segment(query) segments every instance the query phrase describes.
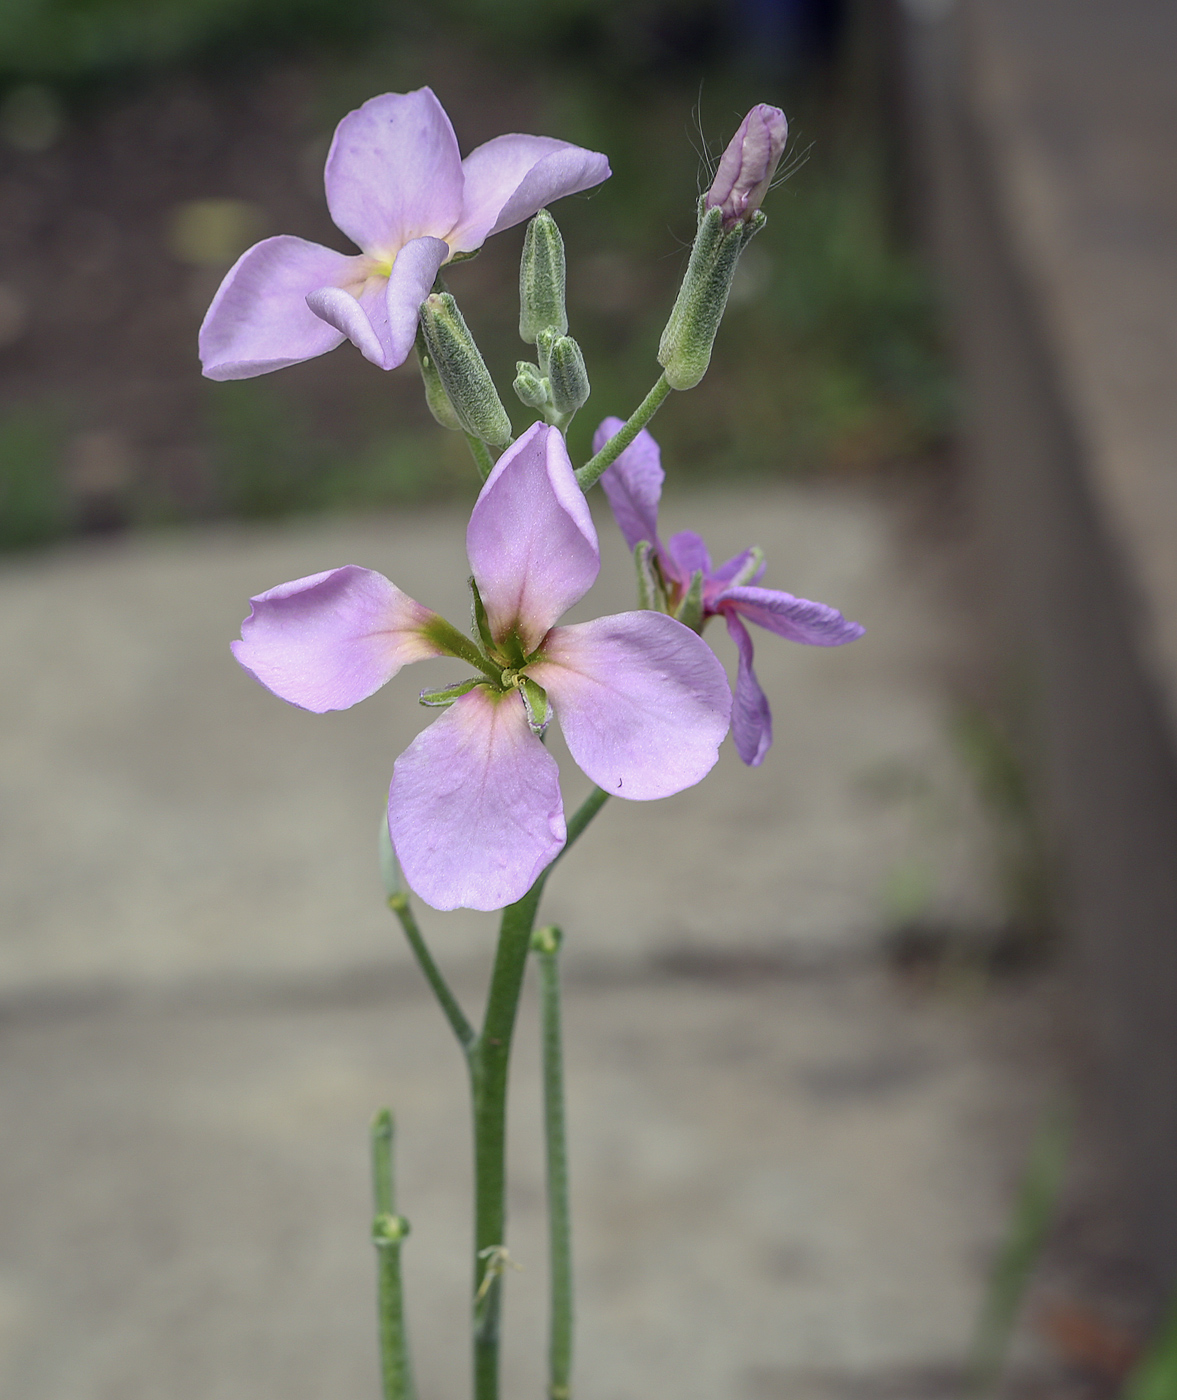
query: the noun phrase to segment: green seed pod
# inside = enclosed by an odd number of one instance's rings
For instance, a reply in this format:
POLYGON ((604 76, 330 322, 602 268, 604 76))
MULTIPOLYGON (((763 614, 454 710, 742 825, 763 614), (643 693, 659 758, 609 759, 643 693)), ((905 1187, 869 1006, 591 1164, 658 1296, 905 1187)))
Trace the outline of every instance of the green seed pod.
POLYGON ((739 223, 729 232, 724 232, 722 211, 718 207, 703 212, 685 276, 659 346, 658 359, 672 388, 685 391, 699 383, 708 368, 713 345, 726 305, 737 261, 747 243, 766 223, 766 217, 758 211, 747 223, 739 223))
POLYGON ((555 221, 546 209, 541 209, 530 222, 526 230, 520 267, 520 336, 525 342, 534 344, 543 330, 552 328, 562 335, 567 331, 567 318, 565 308, 565 285, 566 273, 563 241, 555 221))
POLYGON ((582 352, 574 339, 565 335, 555 340, 550 353, 549 382, 552 405, 559 414, 570 417, 586 403, 590 394, 590 384, 582 352))
POLYGON ((420 325, 428 352, 462 429, 491 446, 503 448, 512 440, 511 424, 481 355, 451 293, 433 293, 423 302, 420 309, 420 325))

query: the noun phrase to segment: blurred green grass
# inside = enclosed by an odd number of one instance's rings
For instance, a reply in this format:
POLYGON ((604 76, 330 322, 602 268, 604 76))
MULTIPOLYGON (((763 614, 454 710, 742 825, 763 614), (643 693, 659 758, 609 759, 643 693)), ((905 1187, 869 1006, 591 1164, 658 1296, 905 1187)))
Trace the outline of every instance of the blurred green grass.
MULTIPOLYGON (((81 111, 99 85, 102 103, 182 70, 199 74, 235 62, 248 72, 296 54, 313 87, 313 124, 325 141, 338 118, 372 93, 432 83, 441 98, 470 107, 469 74, 492 66, 500 81, 527 93, 539 129, 608 152, 615 174, 604 188, 555 207, 568 246, 570 325, 586 354, 594 395, 569 434, 574 458, 586 457, 593 427, 604 415, 628 413, 658 374, 655 351, 693 236, 695 199, 717 154, 751 101, 776 101, 791 117, 790 175, 767 199, 768 226, 745 256, 708 376, 693 393, 673 396, 655 425, 669 466, 681 477, 859 471, 934 454, 953 430, 953 394, 930 280, 897 226, 894 163, 875 28, 853 12, 841 54, 831 66, 743 52, 721 5, 633 0, 439 0, 433 5, 359 0, 9 0, 0 11, 0 71, 10 95, 38 88, 81 111)), ((454 440, 419 414, 395 416, 381 376, 345 346, 357 392, 349 413, 324 412, 295 371, 204 390, 211 486, 196 505, 144 497, 125 503, 131 523, 211 513, 258 517, 324 510, 365 509, 469 491, 473 480, 454 440)), ((516 360, 527 352, 516 336, 515 267, 521 230, 493 239, 477 261, 447 273, 518 429, 531 419, 509 390, 516 360)), ((69 530, 70 512, 55 506, 14 532, 28 543, 69 530)), ((6 481, 29 471, 0 451, 0 498, 25 490, 6 481)), ((396 372, 400 404, 417 401, 409 366, 396 372)), ((24 406, 0 435, 18 441, 32 411, 24 406)))

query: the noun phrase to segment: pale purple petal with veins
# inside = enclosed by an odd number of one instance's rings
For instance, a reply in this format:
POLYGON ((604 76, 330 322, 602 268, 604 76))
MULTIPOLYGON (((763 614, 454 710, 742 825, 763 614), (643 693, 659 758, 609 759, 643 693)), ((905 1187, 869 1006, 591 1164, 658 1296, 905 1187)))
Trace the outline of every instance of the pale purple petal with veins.
POLYGON ((703 539, 697 533, 690 531, 682 531, 672 536, 667 545, 666 552, 673 565, 673 570, 684 586, 689 585, 691 577, 696 571, 702 571, 705 580, 711 571, 711 562, 709 553, 703 539))
POLYGON ((606 156, 553 138, 518 134, 499 136, 473 150, 461 164, 465 182, 461 217, 447 239, 453 251, 470 251, 480 246, 487 237, 520 223, 548 204, 601 183, 611 172, 606 156))
POLYGON ((334 223, 366 253, 390 257, 405 244, 426 234, 444 238, 460 217, 463 199, 463 176, 458 144, 448 117, 429 87, 404 94, 389 93, 371 99, 340 121, 327 158, 325 180, 328 207, 334 223))
POLYGON ((772 722, 770 708, 753 669, 753 643, 747 630, 734 612, 724 612, 724 618, 729 634, 737 646, 739 662, 732 712, 732 737, 740 757, 748 766, 759 766, 772 743, 772 722))
POLYGON ((522 700, 517 690, 497 697, 481 686, 456 701, 439 719, 423 731, 396 761, 389 796, 389 833, 409 886, 432 907, 442 910, 464 907, 482 910, 498 909, 519 899, 564 845, 566 834, 556 762, 528 727, 522 700))
POLYGON ((729 228, 742 219, 751 217, 759 207, 768 190, 787 141, 788 128, 786 118, 780 109, 761 103, 751 109, 722 155, 712 185, 705 195, 705 208, 722 207, 724 226, 729 228))
POLYGON ((232 380, 256 376, 324 354, 340 344, 343 334, 311 312, 306 303, 307 294, 325 285, 337 285, 356 275, 361 261, 299 238, 283 235, 264 240, 245 252, 226 276, 206 314, 199 335, 199 352, 205 376, 215 380, 232 380))
MULTIPOLYGON (((658 533, 658 505, 664 478, 659 446, 648 430, 642 429, 631 443, 601 476, 600 481, 619 527, 631 551, 644 539, 661 549, 658 533)), ((624 425, 624 420, 608 416, 594 433, 592 448, 595 455, 624 425)))
POLYGON ((573 759, 593 781, 612 795, 637 800, 661 799, 700 781, 714 764, 729 723, 731 696, 724 670, 707 644, 676 620, 656 611, 635 611, 551 630, 540 658, 527 671, 547 691, 573 759))
POLYGON ((377 279, 366 284, 358 298, 340 287, 322 287, 306 296, 307 307, 326 324, 336 329, 359 349, 366 359, 378 367, 387 368, 387 311, 384 279, 377 279))
POLYGON ((821 603, 795 597, 786 593, 750 586, 729 588, 716 597, 712 606, 717 610, 733 609, 749 620, 779 635, 798 642, 822 646, 838 646, 859 638, 865 630, 860 624, 848 620, 837 610, 821 603))
POLYGON ((498 641, 514 629, 526 655, 538 645, 552 624, 590 589, 599 571, 599 549, 591 515, 570 463, 563 437, 557 429, 538 422, 502 454, 484 485, 473 510, 467 532, 467 553, 485 606, 492 633, 498 641))
POLYGON ((316 713, 348 708, 378 690, 405 664, 446 654, 422 632, 437 616, 408 596, 380 574, 355 566, 345 566, 281 585, 251 599, 252 611, 243 623, 241 639, 230 644, 237 661, 262 684, 288 702, 316 713))

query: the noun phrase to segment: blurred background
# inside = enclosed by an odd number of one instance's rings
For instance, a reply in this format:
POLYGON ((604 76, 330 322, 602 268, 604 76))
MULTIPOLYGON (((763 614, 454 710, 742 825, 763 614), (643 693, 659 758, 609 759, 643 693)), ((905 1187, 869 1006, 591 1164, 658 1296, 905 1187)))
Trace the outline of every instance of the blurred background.
MULTIPOLYGON (((784 107, 791 137, 766 228, 744 255, 707 379, 667 402, 654 427, 668 471, 664 526, 702 529, 719 559, 755 542, 767 549, 767 584, 831 603, 867 625, 866 639, 834 654, 758 636, 757 667, 776 714, 777 743, 762 769, 745 770, 729 750, 707 783, 664 804, 614 804, 552 884, 544 915, 564 923, 582 1395, 616 1400, 670 1390, 687 1400, 946 1400, 967 1394, 1062 1400, 1177 1397, 1175 1375, 1135 1392, 1177 1275, 1177 630, 1174 341, 1173 13, 1158 0, 739 0, 10 0, 0 8, 0 1092, 0 1392, 17 1400, 222 1400, 375 1395, 365 1136, 369 1114, 388 1101, 399 1115, 410 1306, 423 1400, 463 1393, 469 1147, 459 1060, 381 903, 373 840, 393 758, 420 727, 413 678, 349 713, 316 718, 281 706, 235 669, 226 649, 253 592, 346 561, 378 568, 454 619, 465 615, 462 530, 476 483, 464 444, 429 418, 414 364, 381 375, 350 348, 251 382, 202 380, 195 333, 224 272, 258 238, 287 232, 343 249, 323 203, 322 164, 337 120, 375 93, 432 86, 466 151, 503 131, 542 132, 608 153, 613 178, 554 209, 568 248, 570 329, 584 347, 594 394, 568 435, 576 461, 603 415, 628 413, 656 376, 655 353, 715 159, 753 101, 784 107)), ((544 1243, 534 1006, 524 1004, 513 1112, 512 1251, 526 1266, 509 1284, 508 1394, 542 1393, 544 1243)), ((519 229, 446 274, 513 415, 519 229)), ((493 931, 482 916, 422 913, 426 932, 470 1008, 480 998, 493 931)), ((629 562, 597 500, 605 568, 582 616, 632 607, 629 562)), ((567 803, 586 787, 556 739, 567 803)))

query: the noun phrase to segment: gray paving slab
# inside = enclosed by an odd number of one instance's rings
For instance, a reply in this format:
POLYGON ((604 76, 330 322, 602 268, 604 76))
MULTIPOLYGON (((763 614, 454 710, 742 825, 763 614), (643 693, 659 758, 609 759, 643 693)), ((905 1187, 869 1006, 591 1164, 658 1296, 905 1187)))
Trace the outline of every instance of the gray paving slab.
MULTIPOLYGON (((381 905, 374 832, 393 758, 424 720, 411 674, 351 713, 317 718, 283 706, 237 670, 226 651, 251 591, 345 561, 380 567, 430 605, 464 616, 461 516, 441 510, 384 520, 180 535, 5 564, 0 581, 2 783, 0 1009, 0 1392, 17 1400, 263 1400, 376 1394, 364 1131, 373 1108, 391 1102, 401 1126, 402 1206, 413 1222, 407 1269, 423 1400, 465 1394, 469 1143, 460 1061, 381 905)), ((653 1394, 741 1398, 950 1395, 990 1254, 1048 1071, 1034 990, 912 989, 882 972, 874 957, 890 917, 888 887, 922 883, 924 912, 972 929, 1001 917, 988 829, 947 735, 946 673, 969 645, 939 545, 911 533, 903 508, 868 492, 802 488, 675 498, 665 510, 669 529, 703 522, 717 555, 757 541, 769 552, 769 581, 836 604, 868 624, 868 639, 836 653, 762 640, 757 665, 777 715, 777 748, 755 773, 727 753, 706 784, 665 804, 612 804, 552 886, 548 912, 567 928, 570 1096, 580 1293, 579 1394, 614 1400, 653 1394)), ((534 1012, 525 1006, 513 1112, 512 1249, 526 1271, 511 1279, 507 1395, 541 1394, 543 1244, 534 1012)), ((425 921, 462 995, 475 1003, 491 935, 483 916, 425 921)), ((583 612, 630 606, 627 562, 607 531, 607 573, 583 612)))

